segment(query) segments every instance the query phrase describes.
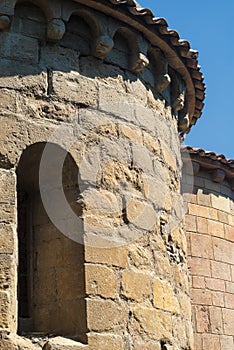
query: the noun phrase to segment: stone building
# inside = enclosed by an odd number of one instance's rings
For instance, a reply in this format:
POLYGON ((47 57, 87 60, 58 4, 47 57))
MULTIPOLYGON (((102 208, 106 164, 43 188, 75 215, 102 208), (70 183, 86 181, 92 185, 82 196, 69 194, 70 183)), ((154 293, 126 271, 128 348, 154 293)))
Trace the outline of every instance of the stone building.
POLYGON ((233 210, 234 162, 219 155, 191 148, 181 148, 181 141, 202 114, 205 87, 198 63, 198 53, 190 48, 189 42, 181 40, 177 32, 169 29, 166 20, 155 18, 150 10, 141 8, 134 0, 0 0, 0 145, 0 350, 140 350, 206 350, 229 350, 233 348, 234 296, 233 210))

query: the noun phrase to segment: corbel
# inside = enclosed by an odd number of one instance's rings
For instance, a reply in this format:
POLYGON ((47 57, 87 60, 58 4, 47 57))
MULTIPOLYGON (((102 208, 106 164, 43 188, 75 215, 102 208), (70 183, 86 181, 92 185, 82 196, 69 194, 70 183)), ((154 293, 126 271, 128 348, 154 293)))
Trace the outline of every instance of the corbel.
POLYGON ((149 59, 147 58, 148 44, 141 34, 133 34, 135 37, 136 45, 133 45, 133 49, 131 53, 130 60, 130 69, 134 74, 138 74, 142 72, 149 64, 149 59))
POLYGON ((150 54, 152 58, 153 61, 152 68, 155 78, 155 85, 156 91, 160 94, 162 94, 165 89, 170 85, 171 81, 171 79, 168 73, 168 63, 160 49, 155 47, 151 47, 150 50, 150 54))
POLYGON ((100 59, 104 59, 113 48, 114 46, 114 42, 112 38, 109 35, 105 34, 95 38, 95 39, 93 43, 92 54, 94 56, 100 59))
POLYGON ((224 171, 221 169, 215 169, 211 174, 212 181, 219 183, 223 181, 224 180, 226 175, 224 171))
POLYGON ((54 18, 48 22, 47 27, 47 40, 52 42, 56 42, 60 40, 61 40, 65 33, 66 29, 66 27, 64 21, 61 19, 54 18))
POLYGON ((130 57, 130 69, 134 74, 138 74, 142 72, 149 64, 149 60, 148 59, 143 53, 139 52, 133 52, 130 57))
POLYGON ((8 29, 10 27, 11 21, 10 17, 7 15, 3 15, 5 14, 1 15, 0 16, 0 31, 8 29))
POLYGON ((177 112, 183 110, 185 106, 185 101, 186 89, 185 84, 182 78, 174 71, 170 74, 172 79, 171 86, 171 101, 173 110, 177 112))

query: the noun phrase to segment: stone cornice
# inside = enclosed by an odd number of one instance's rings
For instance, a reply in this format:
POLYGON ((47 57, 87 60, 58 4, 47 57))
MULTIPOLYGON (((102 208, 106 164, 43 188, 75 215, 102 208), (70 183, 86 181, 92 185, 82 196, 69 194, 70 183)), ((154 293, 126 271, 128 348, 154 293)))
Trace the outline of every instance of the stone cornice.
MULTIPOLYGON (((189 42, 185 40, 181 40, 179 34, 174 30, 169 30, 166 20, 162 18, 155 18, 151 10, 141 8, 134 0, 76 0, 66 3, 62 0, 55 2, 51 0, 32 0, 31 2, 35 4, 41 8, 45 14, 47 19, 47 40, 52 41, 57 41, 62 38, 66 30, 65 24, 69 19, 71 15, 80 9, 80 5, 103 13, 122 22, 127 27, 131 27, 136 31, 141 33, 150 44, 152 50, 156 50, 160 49, 170 67, 180 74, 185 83, 185 90, 176 87, 176 94, 172 103, 178 113, 179 129, 182 133, 188 133, 192 125, 196 124, 197 119, 201 116, 204 104, 205 90, 204 78, 198 65, 198 51, 191 50, 189 42)), ((0 30, 7 30, 11 23, 14 14, 14 10, 17 0, 8 0, 8 2, 0 0, 0 30)), ((113 41, 111 35, 109 38, 103 33, 99 33, 99 37, 95 38, 96 42, 93 48, 92 54, 101 59, 112 49, 113 41), (100 51, 100 47, 104 47, 105 51, 100 51)), ((136 74, 140 73, 148 64, 147 52, 139 48, 139 52, 132 58, 131 67, 132 72, 136 74)), ((158 90, 159 94, 170 82, 168 78, 167 70, 164 71, 162 66, 161 76, 158 82, 158 90)))
POLYGON ((219 183, 226 179, 230 183, 232 191, 234 191, 234 159, 227 159, 223 154, 217 154, 213 152, 209 152, 199 148, 195 148, 188 146, 181 146, 182 161, 183 159, 185 173, 189 173, 191 175, 197 175, 201 169, 209 173, 212 181, 219 183))

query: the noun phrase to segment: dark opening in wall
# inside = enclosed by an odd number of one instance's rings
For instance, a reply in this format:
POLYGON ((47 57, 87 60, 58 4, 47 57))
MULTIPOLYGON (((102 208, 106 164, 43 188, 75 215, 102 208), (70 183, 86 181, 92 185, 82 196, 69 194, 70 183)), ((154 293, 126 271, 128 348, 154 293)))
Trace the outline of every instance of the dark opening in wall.
MULTIPOLYGON (((39 186, 39 174, 40 162, 45 145, 44 143, 37 143, 27 148, 21 156, 17 171, 18 217, 18 243, 19 251, 18 274, 18 334, 38 333, 65 336, 81 341, 86 342, 86 336, 87 330, 84 279, 84 251, 82 242, 83 230, 79 227, 80 232, 75 232, 77 239, 73 240, 65 233, 60 231, 44 207, 39 186)), ((77 199, 79 195, 78 178, 78 169, 72 157, 57 145, 50 144, 53 150, 53 157, 49 158, 48 172, 46 180, 48 186, 48 197, 52 201, 46 204, 52 207, 58 219, 65 220, 68 232, 74 230, 74 226, 70 226, 69 218, 63 215, 66 211, 63 203, 54 197, 62 190, 65 196, 66 203, 77 217, 81 216, 82 211, 77 199), (58 176, 56 164, 61 159, 65 159, 62 170, 62 189, 57 181, 58 176)))

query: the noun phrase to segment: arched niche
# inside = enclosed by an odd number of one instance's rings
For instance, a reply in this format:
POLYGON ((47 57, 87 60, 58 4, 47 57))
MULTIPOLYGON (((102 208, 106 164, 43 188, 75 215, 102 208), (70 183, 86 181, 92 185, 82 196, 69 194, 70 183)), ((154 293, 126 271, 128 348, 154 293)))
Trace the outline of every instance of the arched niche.
POLYGON ((66 31, 59 45, 79 51, 81 55, 85 55, 87 56, 91 54, 92 48, 93 43, 94 39, 100 35, 100 29, 98 24, 95 18, 86 11, 81 10, 76 12, 72 13, 66 25, 66 31))
POLYGON ((137 43, 135 34, 130 30, 128 28, 122 27, 118 28, 114 35, 114 46, 112 50, 106 57, 106 61, 108 61, 121 67, 124 69, 131 70, 132 68, 132 64, 135 58, 138 54, 139 50, 137 43))
MULTIPOLYGON (((45 208, 39 185, 39 174, 42 156, 45 149, 46 143, 37 143, 26 148, 22 154, 17 168, 18 226, 18 327, 18 333, 26 335, 31 333, 50 334, 64 336, 85 342, 87 329, 86 322, 86 316, 84 276, 84 251, 82 241, 83 234, 81 226, 77 234, 79 238, 78 243, 59 230, 45 208)), ((48 159, 48 172, 43 180, 52 187, 47 189, 47 198, 51 198, 50 206, 55 209, 58 218, 65 210, 60 204, 59 199, 55 200, 54 194, 63 189, 67 202, 76 216, 81 216, 81 206, 76 202, 79 196, 78 177, 78 169, 72 156, 60 147, 54 144, 48 144, 53 154, 53 158, 48 159), (60 159, 65 159, 62 169, 62 186, 57 182, 58 172, 56 165, 60 159)), ((67 224, 67 233, 70 228, 68 219, 67 224)))
POLYGON ((14 17, 11 26, 11 32, 14 32, 20 34, 43 41, 45 40, 46 34, 47 21, 46 16, 43 10, 39 5, 29 1, 18 1, 15 6, 14 17))

